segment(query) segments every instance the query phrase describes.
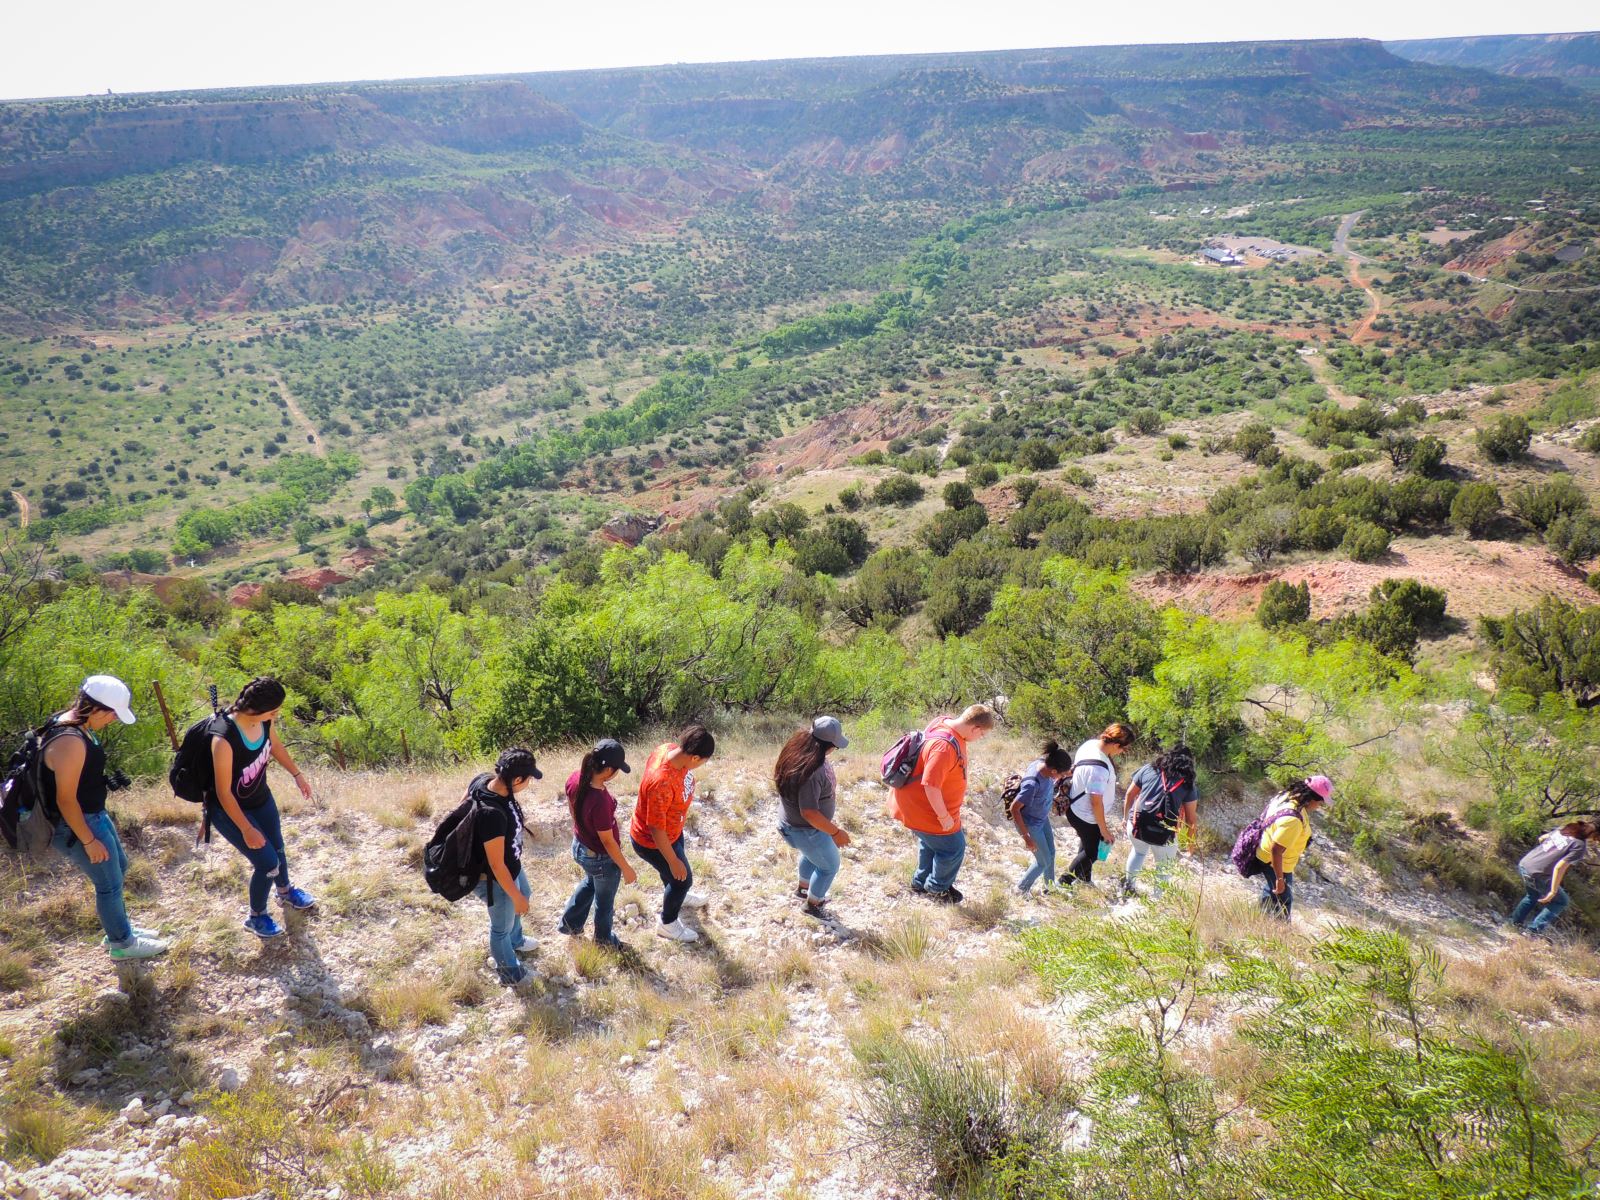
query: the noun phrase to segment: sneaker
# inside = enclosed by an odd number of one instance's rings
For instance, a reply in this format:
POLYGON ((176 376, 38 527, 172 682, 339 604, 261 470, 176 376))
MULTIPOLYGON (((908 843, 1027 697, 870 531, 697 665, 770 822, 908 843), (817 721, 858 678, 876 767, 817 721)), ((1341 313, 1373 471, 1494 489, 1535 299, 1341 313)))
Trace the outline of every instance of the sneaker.
MULTIPOLYGON (((565 926, 563 922, 558 919, 556 927, 558 933, 570 937, 576 936, 582 931, 571 929, 565 926)), ((526 936, 523 941, 527 941, 526 936)))
POLYGON ((807 898, 809 894, 809 890, 807 885, 801 884, 797 888, 795 893, 797 897, 803 899, 807 898))
POLYGON ((659 923, 656 931, 658 936, 683 943, 691 943, 699 940, 699 933, 686 925, 680 919, 669 923, 659 923))
POLYGON ((681 907, 692 909, 704 908, 708 903, 710 898, 703 892, 691 891, 683 899, 681 907))
POLYGON ((802 912, 807 916, 815 919, 827 921, 832 916, 828 910, 828 901, 815 901, 808 899, 801 907, 802 912))
MULTIPOLYGON (((163 940, 160 930, 142 926, 138 924, 130 922, 130 932, 133 937, 154 940, 163 940)), ((101 946, 109 950, 111 947, 110 938, 103 936, 101 940, 101 946)))
POLYGON ((248 916, 244 922, 244 927, 264 940, 275 938, 283 935, 286 931, 272 916, 266 913, 256 913, 248 916))
POLYGON ((314 907, 316 902, 309 892, 297 886, 293 886, 287 889, 276 889, 276 893, 281 903, 298 910, 305 910, 314 907))
POLYGON ((953 886, 945 891, 938 891, 930 889, 926 890, 926 895, 937 903, 961 903, 964 899, 964 895, 953 886))
POLYGON ((615 951, 621 952, 627 949, 626 943, 614 936, 604 940, 596 939, 596 945, 615 951))
POLYGON ((910 885, 910 889, 913 893, 921 895, 927 892, 926 886, 913 880, 910 885))
POLYGON ((514 944, 513 949, 520 954, 529 954, 534 953, 538 950, 539 944, 538 940, 524 935, 520 942, 514 944))
POLYGON ((156 957, 167 952, 169 945, 165 940, 136 933, 127 944, 119 946, 107 946, 108 952, 111 958, 116 961, 124 961, 141 960, 156 957))
POLYGON ((514 975, 508 972, 496 970, 499 981, 503 986, 515 988, 524 985, 533 978, 533 974, 525 969, 514 975))

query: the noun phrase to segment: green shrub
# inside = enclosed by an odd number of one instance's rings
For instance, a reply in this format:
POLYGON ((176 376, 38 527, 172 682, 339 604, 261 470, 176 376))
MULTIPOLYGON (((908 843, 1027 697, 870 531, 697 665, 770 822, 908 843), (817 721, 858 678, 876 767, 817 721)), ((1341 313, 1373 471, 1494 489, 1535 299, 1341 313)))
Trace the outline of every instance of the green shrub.
POLYGON ((901 473, 886 477, 875 486, 872 495, 873 501, 876 505, 906 507, 916 503, 923 498, 924 490, 921 484, 909 475, 901 473))
POLYGON ((1274 441, 1274 434, 1269 426, 1259 423, 1253 423, 1239 430, 1232 438, 1231 447, 1234 451, 1247 461, 1255 462, 1259 460, 1261 455, 1274 441))
POLYGON ((1492 483, 1477 481, 1464 484, 1457 493, 1451 505, 1449 518, 1452 527, 1474 538, 1483 536, 1493 525, 1502 512, 1502 500, 1500 492, 1492 483))
POLYGON ((976 503, 973 488, 967 483, 959 481, 953 481, 945 485, 942 491, 942 499, 947 509, 959 510, 971 507, 976 503))
POLYGON ((1523 486, 1511 494, 1510 507, 1517 517, 1539 532, 1547 531, 1560 517, 1588 512, 1590 498, 1570 475, 1560 474, 1542 482, 1523 486))
POLYGON ((1353 561, 1362 562, 1374 562, 1384 557, 1388 552, 1391 538, 1387 530, 1365 521, 1356 520, 1350 523, 1340 546, 1342 554, 1353 561))
POLYGON ((1600 518, 1588 513, 1562 515, 1554 521, 1546 532, 1546 543, 1563 562, 1573 566, 1600 556, 1600 518))
POLYGON ((992 463, 973 463, 966 469, 966 478, 969 485, 974 488, 978 488, 990 486, 997 482, 1000 477, 998 470, 992 463))
POLYGON ((1479 430, 1476 435, 1477 445, 1488 461, 1499 463, 1511 462, 1525 456, 1531 444, 1532 431, 1527 421, 1519 416, 1506 414, 1498 417, 1495 421, 1479 430))
POLYGON ((967 507, 946 509, 936 514, 919 532, 919 537, 933 553, 941 557, 948 555, 958 544, 974 536, 987 526, 989 519, 986 511, 981 505, 973 504, 967 507))
POLYGON ((1308 583, 1304 581, 1295 586, 1279 579, 1267 583, 1258 606, 1256 616, 1261 625, 1268 629, 1278 629, 1299 624, 1309 620, 1311 609, 1310 596, 1308 583))

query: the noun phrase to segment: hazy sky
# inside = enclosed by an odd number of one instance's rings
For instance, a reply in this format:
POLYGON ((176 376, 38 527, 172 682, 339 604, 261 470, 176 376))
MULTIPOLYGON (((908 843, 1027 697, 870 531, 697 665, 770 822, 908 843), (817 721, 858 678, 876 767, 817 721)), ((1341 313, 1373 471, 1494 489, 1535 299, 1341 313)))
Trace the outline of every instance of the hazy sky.
POLYGON ((1288 3, 1281 0, 1150 0, 1139 4, 1048 0, 820 0, 616 0, 582 3, 565 0, 390 0, 382 4, 344 0, 276 0, 247 4, 217 0, 10 0, 0 21, 0 97, 32 96, 533 71, 550 69, 811 56, 1106 44, 1364 36, 1380 39, 1593 29, 1600 24, 1593 0, 1546 0, 1538 4, 1388 0, 1288 3))

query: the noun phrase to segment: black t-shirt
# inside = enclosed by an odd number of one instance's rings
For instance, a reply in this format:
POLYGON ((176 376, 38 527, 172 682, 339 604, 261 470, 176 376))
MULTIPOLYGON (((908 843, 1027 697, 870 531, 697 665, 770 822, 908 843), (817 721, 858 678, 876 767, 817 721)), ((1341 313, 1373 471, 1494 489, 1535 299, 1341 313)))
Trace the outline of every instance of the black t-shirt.
POLYGON ((231 787, 233 794, 241 809, 249 810, 261 807, 272 797, 267 782, 267 769, 272 753, 271 722, 265 722, 262 727, 262 739, 258 747, 252 748, 246 745, 242 733, 231 718, 223 717, 220 724, 232 753, 231 787))
MULTIPOLYGON (((474 827, 475 840, 481 849, 496 837, 505 839, 505 859, 510 874, 514 879, 522 869, 521 856, 523 824, 522 810, 513 796, 502 796, 488 788, 493 775, 486 773, 473 779, 468 791, 480 804, 474 827)), ((494 880, 492 868, 486 866, 487 878, 494 880)))
MULTIPOLYGON (((83 743, 85 755, 78 782, 76 798, 82 812, 87 815, 105 812, 108 791, 106 783, 106 756, 103 746, 91 735, 75 726, 53 726, 45 733, 45 747, 60 737, 76 737, 83 743)), ((41 762, 40 781, 48 808, 47 812, 56 810, 57 785, 54 772, 41 762)))

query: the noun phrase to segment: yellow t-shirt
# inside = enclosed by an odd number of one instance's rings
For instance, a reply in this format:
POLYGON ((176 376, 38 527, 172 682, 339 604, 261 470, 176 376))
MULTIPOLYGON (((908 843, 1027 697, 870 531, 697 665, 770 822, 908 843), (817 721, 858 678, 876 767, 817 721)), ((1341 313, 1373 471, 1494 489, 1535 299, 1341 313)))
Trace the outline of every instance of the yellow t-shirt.
POLYGON ((1308 813, 1296 817, 1291 807, 1286 805, 1282 812, 1262 834, 1257 857, 1262 863, 1271 864, 1273 846, 1281 846, 1283 850, 1282 868, 1285 874, 1291 874, 1309 843, 1311 834, 1308 813))

